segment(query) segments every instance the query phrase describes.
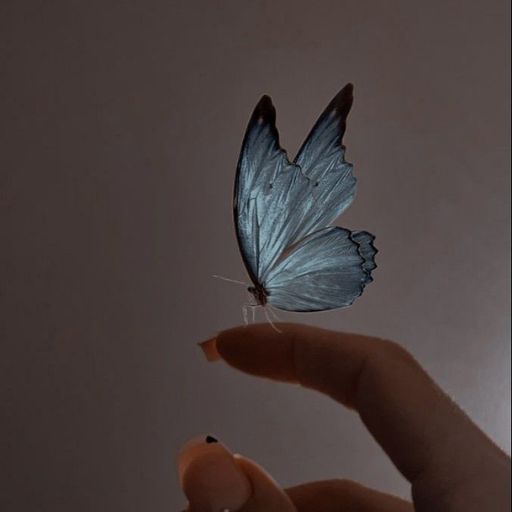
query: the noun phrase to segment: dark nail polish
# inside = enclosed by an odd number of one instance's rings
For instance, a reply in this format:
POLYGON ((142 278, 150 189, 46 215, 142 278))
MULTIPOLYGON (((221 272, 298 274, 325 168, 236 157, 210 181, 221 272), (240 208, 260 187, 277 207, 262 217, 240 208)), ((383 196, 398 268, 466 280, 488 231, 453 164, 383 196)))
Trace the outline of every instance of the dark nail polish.
POLYGON ((215 437, 208 435, 205 440, 207 444, 218 443, 218 441, 215 437))

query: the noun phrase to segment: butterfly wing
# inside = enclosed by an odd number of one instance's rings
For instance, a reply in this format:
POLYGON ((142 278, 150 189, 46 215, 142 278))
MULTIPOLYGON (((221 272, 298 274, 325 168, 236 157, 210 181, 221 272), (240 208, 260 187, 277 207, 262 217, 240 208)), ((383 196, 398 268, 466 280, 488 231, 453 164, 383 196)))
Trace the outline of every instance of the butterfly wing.
POLYGON ((363 291, 365 285, 372 281, 371 272, 375 267, 374 257, 377 251, 373 245, 374 236, 364 231, 354 232, 338 227, 330 227, 318 231, 305 238, 279 259, 269 273, 264 285, 269 303, 277 308, 290 311, 307 312, 326 310, 349 306, 363 291))
POLYGON ((298 166, 290 162, 285 151, 279 146, 279 137, 275 124, 275 110, 269 97, 265 95, 257 105, 249 122, 239 160, 234 195, 234 212, 237 237, 243 259, 251 279, 256 283, 261 283, 267 271, 289 243, 295 239, 308 209, 296 208, 300 205, 312 204, 311 183, 298 166))
POLYGON ((320 116, 299 151, 294 162, 310 180, 313 185, 314 200, 310 207, 305 221, 302 225, 297 237, 301 238, 312 232, 330 225, 352 202, 356 193, 356 179, 353 174, 353 166, 345 160, 345 147, 342 142, 346 127, 346 121, 353 102, 353 84, 347 84, 332 100, 320 116))
POLYGON ((286 248, 296 243, 310 233, 325 227, 349 206, 355 194, 356 181, 352 173, 352 166, 345 161, 342 139, 345 130, 346 118, 352 104, 352 87, 350 83, 340 91, 321 115, 299 152, 294 163, 290 162, 285 151, 280 147, 278 132, 275 125, 276 114, 270 98, 265 95, 257 105, 249 122, 238 163, 234 197, 234 212, 237 237, 244 262, 253 283, 263 283, 276 261, 286 248))

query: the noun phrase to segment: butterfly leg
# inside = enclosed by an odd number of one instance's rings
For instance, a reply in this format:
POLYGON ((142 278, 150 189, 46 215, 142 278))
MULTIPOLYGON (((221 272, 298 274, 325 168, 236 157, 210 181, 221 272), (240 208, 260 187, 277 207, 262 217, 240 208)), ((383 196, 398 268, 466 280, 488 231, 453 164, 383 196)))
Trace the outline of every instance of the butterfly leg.
POLYGON ((252 322, 253 324, 256 323, 256 307, 258 306, 250 306, 252 315, 252 322))
POLYGON ((264 307, 264 311, 266 319, 274 330, 279 333, 282 333, 282 331, 278 329, 276 325, 273 322, 268 313, 268 311, 267 307, 264 307))
POLYGON ((245 303, 242 307, 242 315, 244 323, 247 327, 248 323, 248 310, 247 312, 248 305, 246 304, 245 303))

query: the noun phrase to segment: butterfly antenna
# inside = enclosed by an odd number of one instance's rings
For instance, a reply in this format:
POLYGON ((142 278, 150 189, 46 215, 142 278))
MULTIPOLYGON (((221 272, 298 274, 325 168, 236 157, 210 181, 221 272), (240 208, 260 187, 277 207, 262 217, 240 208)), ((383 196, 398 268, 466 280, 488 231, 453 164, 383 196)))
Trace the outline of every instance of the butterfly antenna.
POLYGON ((274 323, 270 317, 268 313, 268 310, 265 306, 264 309, 265 316, 267 320, 271 326, 277 333, 281 334, 282 332, 281 330, 277 328, 277 327, 274 323))
POLYGON ((212 277, 223 280, 229 282, 237 284, 242 284, 240 285, 248 286, 249 284, 245 282, 233 279, 218 275, 212 275, 212 277))

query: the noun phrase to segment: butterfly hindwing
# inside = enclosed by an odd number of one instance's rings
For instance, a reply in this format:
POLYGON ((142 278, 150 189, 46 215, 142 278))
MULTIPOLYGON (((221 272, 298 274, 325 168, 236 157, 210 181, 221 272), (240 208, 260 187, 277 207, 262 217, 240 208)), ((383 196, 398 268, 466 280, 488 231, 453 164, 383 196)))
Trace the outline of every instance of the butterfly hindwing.
POLYGON ((326 310, 349 306, 362 292, 365 286, 371 279, 370 274, 376 250, 373 245, 373 236, 365 232, 353 233, 341 227, 330 227, 318 231, 310 235, 300 242, 278 261, 269 274, 264 286, 268 293, 268 302, 279 309, 306 312, 326 310))
POLYGON ((372 279, 371 272, 376 268, 375 257, 377 250, 373 244, 375 236, 365 231, 358 231, 356 232, 352 232, 352 239, 359 244, 359 251, 363 259, 363 268, 367 275, 364 285, 371 283, 372 279))

